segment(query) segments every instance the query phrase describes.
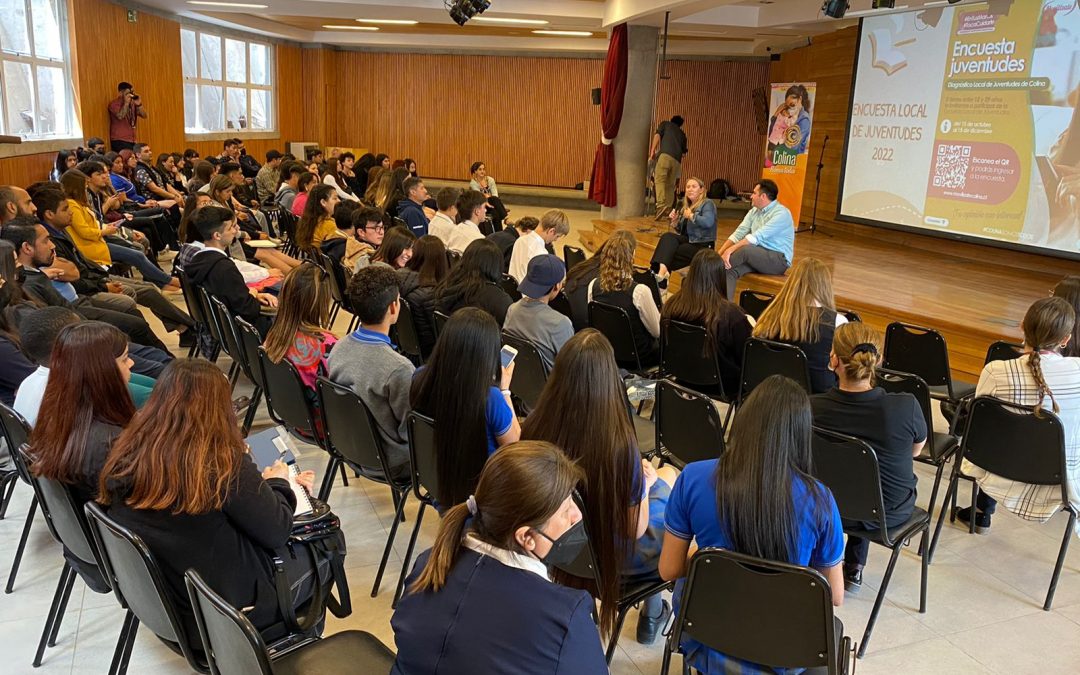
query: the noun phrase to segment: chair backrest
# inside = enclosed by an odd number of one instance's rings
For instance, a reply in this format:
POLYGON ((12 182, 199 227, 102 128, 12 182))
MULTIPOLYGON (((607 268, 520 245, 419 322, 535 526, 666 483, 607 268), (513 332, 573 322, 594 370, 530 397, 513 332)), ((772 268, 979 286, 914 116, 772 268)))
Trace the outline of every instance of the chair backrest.
POLYGON ((640 357, 634 337, 632 325, 629 315, 623 308, 596 301, 588 303, 589 321, 590 325, 604 335, 612 345, 616 360, 620 366, 639 371, 642 369, 640 357))
POLYGON ((513 377, 510 386, 510 391, 530 409, 535 408, 548 378, 547 368, 536 346, 531 342, 504 331, 501 336, 504 343, 518 350, 515 360, 513 377))
POLYGON ((319 250, 315 248, 313 256, 320 267, 326 272, 327 282, 330 292, 332 300, 340 305, 345 306, 348 310, 348 300, 345 293, 344 286, 344 270, 328 256, 323 253, 319 250))
POLYGON ((1000 340, 994 342, 989 346, 985 357, 984 364, 1001 360, 1012 360, 1018 358, 1023 354, 1024 345, 1000 340))
POLYGON ((707 333, 704 327, 670 319, 662 322, 660 339, 661 359, 661 369, 663 373, 674 378, 680 383, 692 386, 713 387, 720 387, 722 393, 722 383, 715 349, 706 349, 707 333))
POLYGON ((586 255, 583 249, 569 245, 564 245, 564 260, 565 266, 568 271, 578 264, 586 260, 586 255))
POLYGON ((406 299, 402 298, 399 304, 400 314, 395 326, 397 333, 397 343, 400 350, 406 356, 422 358, 422 351, 418 334, 416 329, 411 305, 406 299))
POLYGON ((655 429, 657 450, 664 449, 677 466, 682 467, 691 462, 716 458, 722 455, 725 449, 724 430, 720 415, 711 399, 707 396, 666 380, 659 380, 656 389, 656 412, 655 429))
POLYGON ((744 351, 739 399, 744 400, 755 387, 770 376, 778 374, 790 378, 802 386, 809 394, 811 390, 807 358, 801 348, 785 343, 757 338, 749 338, 746 343, 744 351))
POLYGON ((207 294, 209 305, 213 313, 223 341, 222 343, 226 352, 232 359, 240 364, 246 375, 247 368, 245 363, 244 354, 235 327, 235 321, 234 316, 223 302, 215 296, 207 294))
POLYGON ((645 285, 649 290, 658 308, 662 308, 662 297, 656 277, 648 268, 634 266, 632 277, 635 282, 645 285))
MULTIPOLYGON (((407 419, 413 492, 418 499, 429 504, 434 504, 436 497, 440 492, 440 485, 438 473, 438 456, 435 437, 435 423, 433 419, 412 410, 408 415, 407 419)), ((447 507, 452 505, 442 505, 447 507)))
POLYGON ((433 315, 435 332, 436 336, 440 335, 447 322, 449 321, 449 315, 439 310, 434 310, 433 315))
POLYGON ((979 396, 972 401, 960 448, 961 456, 978 466, 1005 479, 1037 485, 1062 485, 1063 501, 1067 502, 1064 429, 1060 419, 1051 411, 1042 410, 1037 418, 1031 408, 988 396, 979 396))
POLYGON ((923 414, 928 431, 927 440, 931 456, 935 456, 933 442, 933 426, 932 403, 929 387, 923 379, 916 375, 880 368, 876 370, 875 385, 890 393, 909 393, 915 397, 923 414))
POLYGON ((461 253, 459 252, 447 249, 446 254, 449 266, 452 268, 461 261, 461 253))
POLYGON ((748 289, 741 292, 739 296, 739 305, 747 315, 751 316, 756 320, 774 299, 776 295, 764 292, 751 290, 748 289))
POLYGON ((408 228, 407 222, 399 217, 395 216, 391 218, 393 226, 398 227, 398 226, 408 228))
POLYGON ((305 387, 294 365, 286 358, 275 364, 269 358, 264 347, 260 346, 258 350, 259 358, 265 378, 266 387, 265 394, 275 414, 281 418, 283 424, 291 432, 310 439, 315 433, 313 412, 305 396, 305 387))
POLYGON ((854 311, 837 308, 836 310, 837 314, 843 315, 849 322, 862 322, 861 315, 854 311))
POLYGON ((883 528, 886 515, 881 490, 879 469, 876 454, 870 445, 864 441, 849 435, 814 427, 812 438, 812 474, 832 492, 841 517, 849 520, 876 523, 883 528))
POLYGON ((560 291, 549 303, 549 306, 565 316, 572 319, 573 318, 573 314, 569 299, 564 292, 560 291))
POLYGON ((153 554, 140 537, 110 518, 99 504, 90 502, 84 507, 109 580, 122 605, 130 609, 140 622, 160 638, 178 645, 191 666, 199 672, 207 672, 205 665, 200 664, 192 650, 190 639, 196 637, 187 635, 161 570, 153 554))
POLYGON ((28 442, 31 427, 24 417, 12 408, 0 402, 0 438, 6 441, 8 451, 22 480, 29 484, 31 480, 30 475, 17 449, 28 442))
MULTIPOLYGON (((257 329, 240 317, 234 317, 238 335, 245 359, 250 368, 253 383, 265 392, 266 388, 266 379, 259 353, 262 341, 257 329)), ((272 411, 272 406, 268 405, 268 409, 272 411)))
POLYGON ((212 672, 216 675, 273 675, 273 670, 266 646, 259 632, 245 615, 233 607, 209 587, 194 569, 189 569, 185 574, 185 583, 196 620, 202 645, 212 672))
POLYGON ((504 273, 502 276, 500 284, 503 290, 510 296, 511 300, 515 302, 521 299, 522 295, 518 289, 518 282, 514 277, 504 273))
MULTIPOLYGON (((31 483, 40 506, 51 524, 50 529, 54 537, 79 559, 94 566, 101 567, 100 555, 93 541, 91 532, 86 517, 69 486, 52 479, 34 475, 30 471, 31 483)), ((32 462, 27 445, 23 445, 16 451, 24 466, 30 466, 32 462)))
POLYGON ((887 369, 915 374, 921 377, 930 386, 948 386, 949 396, 953 396, 951 372, 946 342, 939 332, 933 329, 897 322, 893 322, 887 326, 885 333, 884 352, 882 367, 887 369))
POLYGON ((206 320, 206 324, 214 341, 227 350, 228 346, 225 342, 221 326, 211 304, 209 292, 204 288, 200 286, 195 286, 195 294, 197 301, 200 305, 202 313, 206 320))
POLYGON ((840 659, 835 645, 833 611, 829 585, 825 578, 815 570, 786 563, 768 561, 726 550, 706 548, 697 552, 690 561, 687 580, 682 590, 681 612, 676 616, 670 643, 677 646, 686 636, 726 655, 775 668, 801 668, 828 667, 830 673, 837 673, 840 659))
POLYGON ((391 475, 376 423, 370 411, 357 394, 350 389, 337 384, 324 377, 318 377, 317 382, 317 392, 328 449, 338 455, 352 465, 380 469, 387 478, 391 475))
POLYGON ((177 275, 180 282, 182 294, 189 314, 197 324, 207 325, 207 321, 203 311, 203 308, 198 299, 194 287, 188 279, 186 274, 182 272, 177 275))

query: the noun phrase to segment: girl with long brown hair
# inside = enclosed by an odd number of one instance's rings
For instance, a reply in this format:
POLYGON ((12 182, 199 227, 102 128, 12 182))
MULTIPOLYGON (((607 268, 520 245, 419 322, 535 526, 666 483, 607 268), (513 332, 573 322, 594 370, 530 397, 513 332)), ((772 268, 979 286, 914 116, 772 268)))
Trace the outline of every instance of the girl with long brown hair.
POLYGON ((445 247, 441 239, 432 235, 426 235, 416 240, 412 246, 412 256, 403 269, 398 270, 401 299, 409 304, 423 359, 429 357, 437 340, 434 325, 435 289, 448 275, 450 270, 445 247))
POLYGON ((305 263, 293 270, 285 277, 279 297, 278 312, 273 324, 265 339, 264 346, 271 361, 277 364, 286 358, 296 367, 304 383, 313 395, 320 365, 326 370, 326 360, 332 347, 337 341, 337 337, 323 327, 328 325, 330 301, 328 282, 325 271, 319 266, 309 263, 305 263))
POLYGON ((807 357, 813 394, 822 393, 836 385, 836 376, 828 367, 828 360, 835 328, 848 322, 846 318, 836 312, 831 272, 823 261, 812 258, 803 258, 792 266, 784 285, 758 319, 753 331, 754 337, 788 343, 800 347, 807 357))
MULTIPOLYGON (((976 396, 994 396, 1032 409, 1037 417, 1045 410, 1056 414, 1064 427, 1066 479, 1068 501, 1073 508, 1080 509, 1080 359, 1061 355, 1072 339, 1077 314, 1065 299, 1055 296, 1038 300, 1030 306, 1022 322, 1025 350, 1018 359, 991 362, 984 366, 975 392, 976 396)), ((992 516, 999 502, 1007 509, 1023 519, 1045 522, 1063 506, 1060 485, 1032 485, 999 477, 965 460, 962 467, 964 474, 975 479, 980 486, 975 505, 957 511, 957 518, 966 523, 974 516, 976 533, 983 534, 989 531, 992 516)), ((1022 447, 1015 450, 1022 453, 1022 447)))
POLYGON ((315 185, 309 193, 302 216, 297 224, 295 233, 297 246, 304 250, 317 248, 321 245, 322 241, 336 232, 337 226, 334 216, 335 208, 340 200, 334 187, 326 184, 315 185))
POLYGON ((705 353, 715 353, 720 372, 724 393, 733 397, 739 390, 744 347, 747 339, 751 336, 752 326, 744 312, 736 305, 727 299, 724 286, 726 274, 723 260, 719 254, 710 248, 698 251, 691 261, 689 271, 678 293, 668 299, 661 312, 661 321, 674 320, 704 327, 706 331, 705 353))
MULTIPOLYGON (((101 474, 99 501, 109 506, 109 516, 141 537, 157 560, 187 630, 197 630, 184 583, 184 572, 193 568, 233 607, 252 608, 245 613, 257 628, 265 629, 281 621, 272 559, 278 549, 297 607, 311 598, 311 584, 300 580, 312 577, 313 562, 306 547, 285 548, 291 532, 296 501, 289 479, 289 469, 280 461, 260 472, 246 450, 233 410, 229 381, 216 366, 201 360, 175 360, 165 369, 151 398, 114 443, 101 474)), ((314 475, 306 470, 296 481, 310 492, 314 475)))
POLYGON ((551 565, 572 561, 586 542, 582 535, 582 515, 571 496, 584 475, 555 445, 543 442, 518 442, 504 448, 486 463, 473 496, 445 511, 434 546, 419 557, 391 621, 398 649, 395 672, 493 673, 510 671, 518 675, 606 674, 608 670, 592 616, 593 601, 587 592, 552 584, 548 576, 551 565))
MULTIPOLYGON (((659 363, 660 309, 650 290, 633 279, 636 241, 629 232, 626 237, 617 232, 599 254, 599 277, 588 285, 588 301, 606 304, 624 309, 629 317, 635 343, 642 366, 647 368, 659 363)), ((625 363, 622 367, 636 367, 636 364, 625 363)))
POLYGON ((380 262, 389 266, 396 270, 402 270, 413 256, 413 244, 417 238, 409 228, 398 225, 387 230, 382 244, 371 259, 372 264, 380 262))
MULTIPOLYGON (((586 479, 582 489, 586 507, 586 517, 599 569, 600 587, 594 590, 601 601, 600 626, 606 636, 613 630, 621 587, 626 578, 656 578, 667 498, 676 473, 668 466, 659 473, 641 456, 612 347, 606 337, 594 329, 584 329, 568 341, 557 354, 555 364, 536 407, 522 426, 522 438, 547 441, 561 448, 584 471, 586 479)), ((660 595, 647 599, 639 617, 638 638, 641 643, 652 644, 665 610, 660 595)))

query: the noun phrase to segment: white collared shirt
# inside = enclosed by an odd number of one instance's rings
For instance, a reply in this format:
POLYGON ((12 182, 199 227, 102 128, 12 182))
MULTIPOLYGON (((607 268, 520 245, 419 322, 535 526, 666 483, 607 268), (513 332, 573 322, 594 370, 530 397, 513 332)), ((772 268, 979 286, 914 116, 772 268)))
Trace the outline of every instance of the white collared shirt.
POLYGON ((494 559, 504 565, 534 573, 549 581, 548 571, 546 566, 538 559, 491 545, 481 540, 474 533, 469 532, 462 543, 464 547, 494 559))
POLYGON ((445 245, 449 243, 451 235, 455 227, 454 221, 448 216, 441 212, 437 212, 429 222, 428 233, 440 239, 445 245))
POLYGON ((545 240, 534 230, 524 235, 520 236, 514 244, 510 261, 508 273, 518 281, 524 280, 527 273, 528 265, 532 258, 547 253, 545 240))
POLYGON ((445 247, 460 254, 473 241, 484 238, 477 225, 469 219, 453 227, 445 247))

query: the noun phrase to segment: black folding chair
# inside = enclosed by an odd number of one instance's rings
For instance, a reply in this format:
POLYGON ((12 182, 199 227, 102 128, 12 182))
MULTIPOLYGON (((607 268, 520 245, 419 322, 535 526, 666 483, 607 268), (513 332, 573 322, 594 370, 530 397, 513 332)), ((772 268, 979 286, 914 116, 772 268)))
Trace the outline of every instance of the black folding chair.
POLYGON ((549 306, 565 316, 572 319, 573 317, 571 306, 569 300, 564 292, 561 292, 557 295, 549 302, 549 306))
POLYGON ((195 290, 182 269, 176 276, 179 280, 188 315, 196 322, 194 327, 196 338, 188 353, 188 358, 193 358, 198 355, 200 343, 199 336, 207 334, 209 330, 206 317, 203 312, 203 308, 196 295, 195 290))
POLYGON ((185 583, 194 612, 202 646, 212 672, 216 674, 279 675, 286 673, 327 673, 349 671, 369 673, 390 672, 396 655, 370 633, 354 630, 339 632, 324 639, 311 639, 277 652, 270 652, 258 631, 243 613, 230 605, 207 585, 194 569, 185 573, 185 583))
POLYGON ((649 268, 637 266, 635 264, 632 276, 634 281, 646 286, 649 290, 658 308, 662 308, 662 297, 656 277, 649 268))
POLYGON ((745 313, 757 320, 776 296, 773 294, 759 291, 749 290, 743 290, 740 294, 738 303, 745 313))
POLYGON ((440 493, 437 452, 435 441, 435 420, 412 410, 407 417, 411 474, 411 486, 413 493, 420 503, 416 520, 404 558, 392 606, 395 607, 403 592, 417 538, 421 528, 424 513, 427 507, 437 507, 436 496, 440 493))
POLYGON ((453 268, 461 259, 461 253, 447 249, 446 254, 448 262, 450 268, 453 268))
MULTIPOLYGON (((928 512, 933 514, 945 468, 949 460, 959 447, 958 439, 949 433, 934 432, 930 390, 923 379, 915 375, 882 369, 877 369, 876 374, 876 385, 891 393, 909 393, 915 397, 923 413, 927 429, 927 438, 925 446, 915 460, 935 467, 936 473, 933 487, 928 505, 928 512)), ((937 541, 937 532, 930 542, 928 563, 932 563, 937 541)))
MULTIPOLYGON (((259 355, 259 351, 262 341, 257 329, 241 318, 233 317, 247 372, 255 386, 243 423, 243 429, 245 436, 251 428, 260 400, 264 396, 266 389, 266 378, 259 355)), ((280 418, 276 415, 267 398, 266 403, 268 415, 277 423, 282 423, 280 418)))
POLYGON ((990 345, 985 356, 984 365, 993 361, 1006 360, 1014 360, 1023 354, 1024 346, 1021 344, 998 340, 990 345))
POLYGON ((679 384, 705 394, 715 399, 728 403, 732 402, 724 390, 718 361, 715 350, 706 348, 707 336, 705 327, 669 319, 661 323, 660 347, 661 353, 661 372, 664 376, 672 378, 679 384))
MULTIPOLYGON (((688 638, 729 656, 774 668, 827 668, 830 675, 849 673, 851 639, 843 636, 843 626, 834 615, 828 581, 817 570, 779 562, 768 561, 726 550, 706 548, 698 551, 690 561, 688 575, 680 595, 681 604, 665 646, 661 669, 661 675, 668 675, 672 653, 681 652, 683 638, 688 638)), ((689 672, 689 666, 684 664, 684 674, 689 672)))
POLYGON ((518 280, 508 274, 503 274, 501 279, 500 286, 509 296, 511 300, 515 302, 521 299, 522 295, 518 289, 518 280))
POLYGON ((230 384, 234 390, 240 374, 245 371, 243 365, 244 357, 239 338, 234 327, 235 322, 231 313, 222 300, 206 292, 208 306, 213 316, 213 320, 220 333, 223 349, 232 361, 229 372, 230 384))
MULTIPOLYGON (((36 500, 40 507, 54 539, 63 545, 68 553, 80 561, 80 567, 85 570, 98 569, 105 575, 102 561, 85 515, 72 492, 70 487, 52 479, 36 476, 31 473, 30 477, 36 500)), ((59 580, 33 662, 35 668, 40 666, 46 648, 55 646, 77 574, 76 570, 66 556, 59 580)), ((126 673, 126 662, 120 663, 126 642, 123 630, 117 644, 110 673, 126 673)), ((24 466, 29 466, 32 461, 27 452, 27 446, 23 445, 17 451, 24 466)), ((88 585, 92 591, 109 594, 110 589, 98 590, 88 585)))
MULTIPOLYGON (((0 437, 5 443, 15 470, 14 474, 27 485, 31 486, 31 475, 29 470, 17 449, 27 443, 30 433, 30 426, 23 416, 10 407, 0 403, 0 437)), ((5 588, 6 595, 12 593, 30 531, 38 509, 38 500, 35 492, 30 503, 22 531, 5 588)), ((7 499, 10 500, 14 487, 13 482, 8 485, 7 499)))
POLYGON ((928 384, 933 398, 948 401, 956 405, 963 399, 972 396, 975 388, 972 384, 953 381, 946 342, 940 333, 934 329, 896 322, 887 325, 885 333, 884 352, 882 367, 891 370, 918 375, 928 384))
POLYGON ((741 384, 736 404, 729 409, 725 425, 727 427, 735 410, 756 386, 772 375, 781 375, 792 379, 806 390, 809 395, 812 391, 810 380, 808 362, 804 352, 797 346, 781 342, 756 338, 749 338, 744 349, 741 377, 741 384))
POLYGON ((925 613, 926 605, 928 557, 927 551, 930 517, 925 510, 916 506, 906 522, 887 528, 878 462, 875 452, 866 442, 854 437, 814 427, 812 441, 813 475, 833 492, 841 517, 848 521, 872 524, 877 529, 860 527, 845 527, 845 534, 862 538, 890 549, 891 556, 858 650, 858 658, 864 656, 900 552, 906 542, 921 532, 922 542, 919 550, 922 564, 919 613, 925 613))
POLYGON ((837 314, 844 316, 849 322, 862 322, 861 315, 854 311, 838 308, 836 310, 837 314))
POLYGON ((98 503, 90 502, 85 505, 85 510, 97 548, 101 554, 106 576, 121 605, 127 609, 122 636, 125 640, 124 650, 120 653, 120 664, 125 667, 129 660, 139 626, 144 624, 170 649, 185 658, 192 669, 199 673, 207 674, 211 672, 203 653, 197 649, 196 636, 188 636, 156 558, 140 537, 110 518, 98 503))
POLYGON ((670 462, 680 469, 691 462, 718 458, 725 450, 725 432, 719 413, 710 397, 666 380, 660 380, 656 387, 655 430, 655 448, 662 462, 670 462))
POLYGON ((548 377, 548 370, 536 346, 531 342, 503 330, 502 339, 505 344, 518 350, 515 360, 513 377, 510 386, 510 391, 524 405, 527 410, 535 409, 548 377))
MULTIPOLYGON (((978 467, 1004 479, 1033 485, 1060 486, 1063 508, 1070 514, 1043 609, 1050 610, 1077 518, 1068 496, 1064 427, 1058 417, 1049 411, 1043 410, 1036 417, 1030 408, 989 396, 978 396, 971 403, 966 425, 943 504, 948 504, 958 490, 958 481, 961 477, 972 481, 970 531, 974 532, 977 483, 961 473, 962 462, 966 460, 978 467)), ((940 532, 945 512, 943 507, 936 528, 940 532)))
POLYGON ((376 423, 370 411, 356 393, 323 377, 318 377, 317 388, 327 448, 331 458, 319 492, 319 500, 328 501, 337 469, 346 464, 361 476, 389 487, 395 508, 395 514, 372 589, 371 597, 377 596, 399 524, 403 520, 405 504, 412 482, 408 473, 398 480, 393 477, 376 423))
MULTIPOLYGON (((227 348, 224 342, 222 330, 213 311, 209 300, 210 296, 209 292, 205 289, 199 286, 194 286, 194 293, 196 300, 200 307, 200 311, 205 319, 207 328, 210 334, 213 345, 210 361, 216 363, 222 350, 227 348)), ((231 383, 233 381, 233 374, 232 367, 230 367, 229 375, 231 383)))
POLYGON ((434 320, 434 325, 436 337, 440 335, 446 324, 449 320, 449 315, 439 310, 434 310, 433 314, 434 320))
MULTIPOLYGON (((626 617, 631 608, 644 600, 673 586, 673 582, 668 582, 661 580, 647 580, 643 581, 624 582, 617 603, 617 616, 615 626, 606 650, 606 660, 609 665, 613 657, 626 617)), ((586 508, 581 495, 574 491, 573 498, 583 515, 587 544, 575 560, 567 565, 556 567, 562 572, 594 583, 597 588, 601 586, 600 573, 592 543, 592 538, 587 525, 586 508)))
POLYGON ((399 304, 400 314, 397 322, 394 326, 396 330, 396 343, 401 353, 417 364, 422 364, 424 359, 419 337, 415 324, 412 308, 408 301, 402 298, 399 304))
POLYGON ((563 248, 565 266, 568 271, 578 264, 586 260, 586 255, 583 249, 565 244, 563 248))
POLYGON ((589 321, 590 325, 604 335, 612 345, 617 363, 622 368, 636 374, 648 377, 649 372, 643 365, 635 340, 630 317, 625 309, 597 301, 593 301, 588 303, 589 321))

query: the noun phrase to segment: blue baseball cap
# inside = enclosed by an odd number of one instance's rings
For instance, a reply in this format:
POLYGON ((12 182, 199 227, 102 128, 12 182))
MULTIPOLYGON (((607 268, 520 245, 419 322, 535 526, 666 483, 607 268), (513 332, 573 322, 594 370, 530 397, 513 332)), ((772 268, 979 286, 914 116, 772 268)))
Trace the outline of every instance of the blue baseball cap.
POLYGON ((519 284, 518 289, 524 296, 535 299, 545 296, 551 289, 565 278, 566 272, 565 264, 555 255, 544 254, 533 257, 528 264, 526 276, 519 284))

